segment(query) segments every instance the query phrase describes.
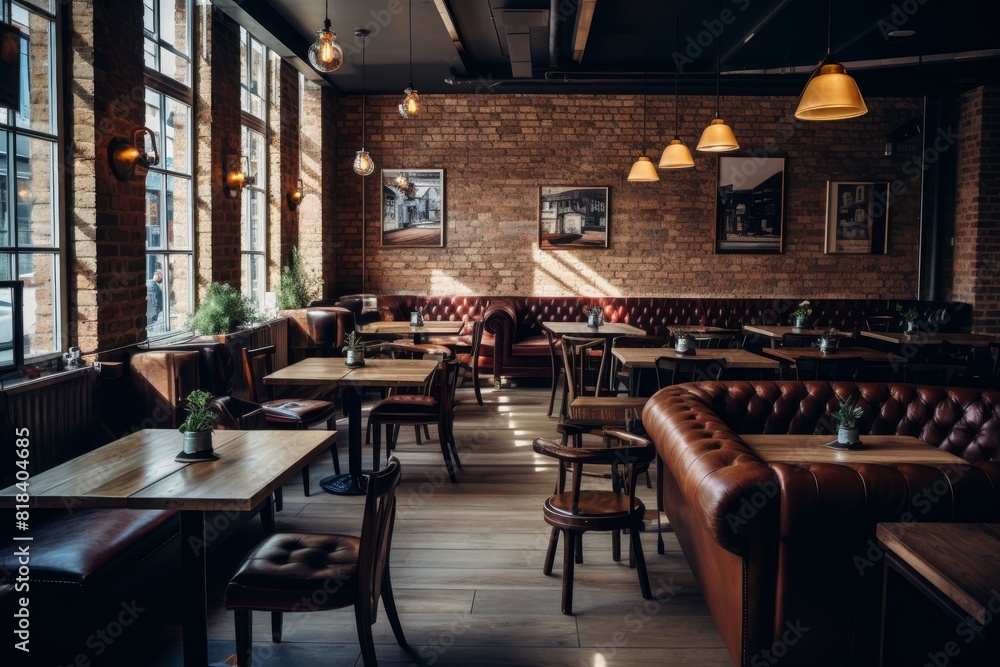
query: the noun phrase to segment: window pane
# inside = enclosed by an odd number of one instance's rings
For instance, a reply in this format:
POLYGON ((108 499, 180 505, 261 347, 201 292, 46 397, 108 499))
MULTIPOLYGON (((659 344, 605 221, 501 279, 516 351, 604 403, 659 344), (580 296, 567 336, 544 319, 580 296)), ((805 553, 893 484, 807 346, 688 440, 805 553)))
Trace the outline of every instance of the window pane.
POLYGON ((241 281, 243 287, 243 291, 254 303, 258 310, 263 303, 264 289, 264 256, 257 254, 243 254, 241 281))
POLYGON ((15 164, 17 180, 15 189, 16 203, 16 224, 18 245, 25 246, 55 247, 57 242, 54 223, 55 215, 52 181, 54 142, 19 136, 15 140, 15 164))
POLYGON ((244 214, 243 247, 244 251, 264 251, 264 226, 266 206, 262 192, 245 188, 243 192, 244 202, 244 214))
POLYGON ((164 168, 174 171, 190 173, 189 160, 189 147, 190 143, 189 126, 190 111, 188 106, 170 98, 165 98, 166 126, 166 143, 161 145, 165 158, 164 168))
POLYGON ((52 23, 48 18, 15 5, 12 9, 11 14, 13 23, 22 29, 21 50, 21 107, 15 119, 17 126, 51 134, 55 134, 55 115, 51 105, 53 68, 51 54, 51 35, 53 28, 52 23))
POLYGON ((58 297, 58 255, 54 253, 36 253, 17 256, 17 278, 25 281, 24 294, 25 356, 48 353, 57 351, 56 341, 59 335, 56 324, 59 308, 58 297))
POLYGON ((167 255, 166 270, 163 283, 166 287, 164 294, 164 306, 169 315, 165 325, 167 331, 176 331, 186 329, 191 312, 193 276, 191 255, 167 255))
POLYGON ((187 178, 168 176, 166 180, 166 207, 167 247, 175 250, 191 248, 190 231, 191 207, 191 181, 187 178))
POLYGON ((147 335, 152 335, 166 331, 166 318, 164 314, 165 294, 165 282, 164 269, 166 255, 147 255, 146 282, 146 298, 147 302, 146 315, 146 321, 147 335))
POLYGON ((181 54, 190 55, 188 48, 187 30, 188 21, 187 0, 160 0, 160 39, 166 44, 171 46, 181 54))
MULTIPOLYGON (((11 235, 10 216, 7 193, 9 192, 8 185, 8 156, 7 149, 9 137, 9 133, 0 131, 0 248, 10 247, 14 241, 11 235)), ((0 280, 11 280, 4 272, 0 271, 0 280)))
POLYGON ((162 228, 161 218, 162 196, 161 192, 163 180, 163 176, 158 172, 150 171, 146 179, 146 249, 161 249, 165 247, 166 237, 162 228))

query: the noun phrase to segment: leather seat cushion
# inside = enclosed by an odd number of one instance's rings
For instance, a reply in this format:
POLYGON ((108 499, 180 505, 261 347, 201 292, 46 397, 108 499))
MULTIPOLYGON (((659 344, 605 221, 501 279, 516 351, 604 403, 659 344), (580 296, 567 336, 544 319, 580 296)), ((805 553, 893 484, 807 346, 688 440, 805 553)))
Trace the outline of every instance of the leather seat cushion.
POLYGON ((435 416, 439 414, 438 401, 434 397, 415 394, 396 394, 380 401, 372 407, 370 415, 389 414, 413 414, 435 416))
MULTIPOLYGON (((571 491, 551 496, 545 501, 544 509, 549 512, 566 516, 574 516, 579 517, 594 516, 610 518, 616 515, 621 516, 628 515, 630 511, 628 495, 615 493, 611 491, 588 491, 580 494, 578 511, 574 514, 571 510, 572 496, 571 491)), ((642 505, 637 499, 631 511, 638 510, 642 505)))
POLYGON ((336 412, 336 407, 332 402, 304 399, 278 399, 262 403, 261 406, 269 422, 283 422, 296 424, 300 422, 309 423, 320 421, 336 412))
POLYGON ((227 608, 258 608, 282 611, 296 611, 340 608, 354 603, 357 595, 360 540, 353 536, 334 534, 277 533, 264 540, 249 554, 227 586, 225 596, 227 608))
POLYGON ((550 353, 547 337, 543 336, 532 336, 511 344, 512 354, 519 356, 542 356, 549 359, 550 353))

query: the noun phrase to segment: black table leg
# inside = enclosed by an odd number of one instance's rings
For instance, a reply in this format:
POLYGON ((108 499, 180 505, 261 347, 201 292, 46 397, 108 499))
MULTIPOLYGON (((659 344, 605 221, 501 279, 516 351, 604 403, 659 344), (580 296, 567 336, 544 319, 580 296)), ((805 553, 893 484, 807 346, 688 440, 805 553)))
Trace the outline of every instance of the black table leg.
POLYGON ((206 558, 207 544, 205 538, 204 512, 200 510, 182 510, 180 515, 181 561, 181 573, 185 591, 182 598, 183 655, 185 667, 205 667, 208 663, 207 627, 208 616, 207 611, 206 558))
POLYGON ((321 480, 320 486, 328 492, 340 495, 365 495, 366 479, 361 470, 362 442, 361 410, 362 406, 362 386, 350 386, 345 388, 344 397, 348 413, 348 422, 349 428, 348 439, 349 473, 327 477, 321 480))

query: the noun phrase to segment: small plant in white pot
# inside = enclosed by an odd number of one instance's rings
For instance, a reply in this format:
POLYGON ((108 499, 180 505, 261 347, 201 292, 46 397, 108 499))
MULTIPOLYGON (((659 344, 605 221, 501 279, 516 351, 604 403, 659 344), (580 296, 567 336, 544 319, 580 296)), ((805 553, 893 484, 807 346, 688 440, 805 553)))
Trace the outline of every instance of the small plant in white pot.
POLYGON ((364 347, 360 335, 353 331, 347 335, 342 351, 345 355, 345 365, 351 367, 365 365, 364 352, 364 347))
POLYGON ((803 300, 791 314, 793 328, 797 329, 801 329, 806 327, 807 318, 813 313, 809 300, 803 300))
POLYGON ((840 401, 838 408, 830 413, 831 418, 838 427, 837 436, 837 446, 845 448, 849 448, 859 443, 859 430, 857 426, 857 420, 863 416, 863 409, 855 404, 855 397, 851 396, 846 399, 840 401))
POLYGON ((919 332, 918 323, 920 315, 919 311, 915 307, 911 307, 904 312, 901 304, 897 304, 897 312, 900 312, 906 321, 906 333, 911 334, 919 332))
POLYGON ((678 329, 673 332, 674 338, 674 350, 679 354, 693 354, 695 347, 695 339, 691 334, 683 330, 678 329))
POLYGON ((179 457, 186 460, 209 459, 219 458, 213 453, 212 436, 217 416, 208 404, 212 397, 209 392, 202 390, 195 390, 188 395, 185 406, 188 416, 178 429, 184 436, 183 450, 179 457))
POLYGON ((818 340, 818 347, 821 353, 825 355, 835 352, 839 343, 839 334, 835 329, 831 328, 823 333, 818 340))

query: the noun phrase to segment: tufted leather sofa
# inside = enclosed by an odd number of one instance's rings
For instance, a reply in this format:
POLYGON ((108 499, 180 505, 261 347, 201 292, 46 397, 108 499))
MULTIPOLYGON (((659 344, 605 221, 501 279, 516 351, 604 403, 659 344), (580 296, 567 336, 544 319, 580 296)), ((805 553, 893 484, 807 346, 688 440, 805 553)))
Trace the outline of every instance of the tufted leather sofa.
POLYGON ((903 384, 804 382, 731 382, 688 383, 661 390, 648 401, 641 418, 662 460, 662 483, 657 491, 735 665, 771 664, 767 657, 787 654, 787 664, 830 665, 877 665, 883 557, 874 536, 877 522, 1000 520, 1000 442, 1000 392, 903 384), (764 463, 738 434, 829 434, 827 411, 846 395, 856 395, 865 412, 858 424, 862 434, 909 434, 966 459, 968 466, 764 463))
MULTIPOLYGON (((550 377, 550 361, 547 343, 541 324, 546 321, 586 321, 588 309, 596 304, 603 309, 605 321, 633 324, 651 335, 666 336, 670 326, 714 326, 738 329, 745 324, 788 324, 790 312, 796 308, 799 299, 672 297, 484 296, 439 296, 385 295, 377 297, 381 319, 406 320, 413 309, 422 308, 425 318, 435 320, 467 320, 484 317, 486 325, 483 356, 493 358, 479 367, 491 366, 495 385, 499 386, 502 377, 550 377)), ((896 303, 905 310, 914 305, 923 315, 923 319, 942 331, 963 331, 970 325, 971 308, 960 302, 897 301, 858 299, 813 299, 811 323, 818 327, 835 327, 842 330, 856 330, 864 327, 866 318, 878 315, 897 315, 896 303)), ((343 305, 360 307, 358 296, 344 297, 343 305)))

